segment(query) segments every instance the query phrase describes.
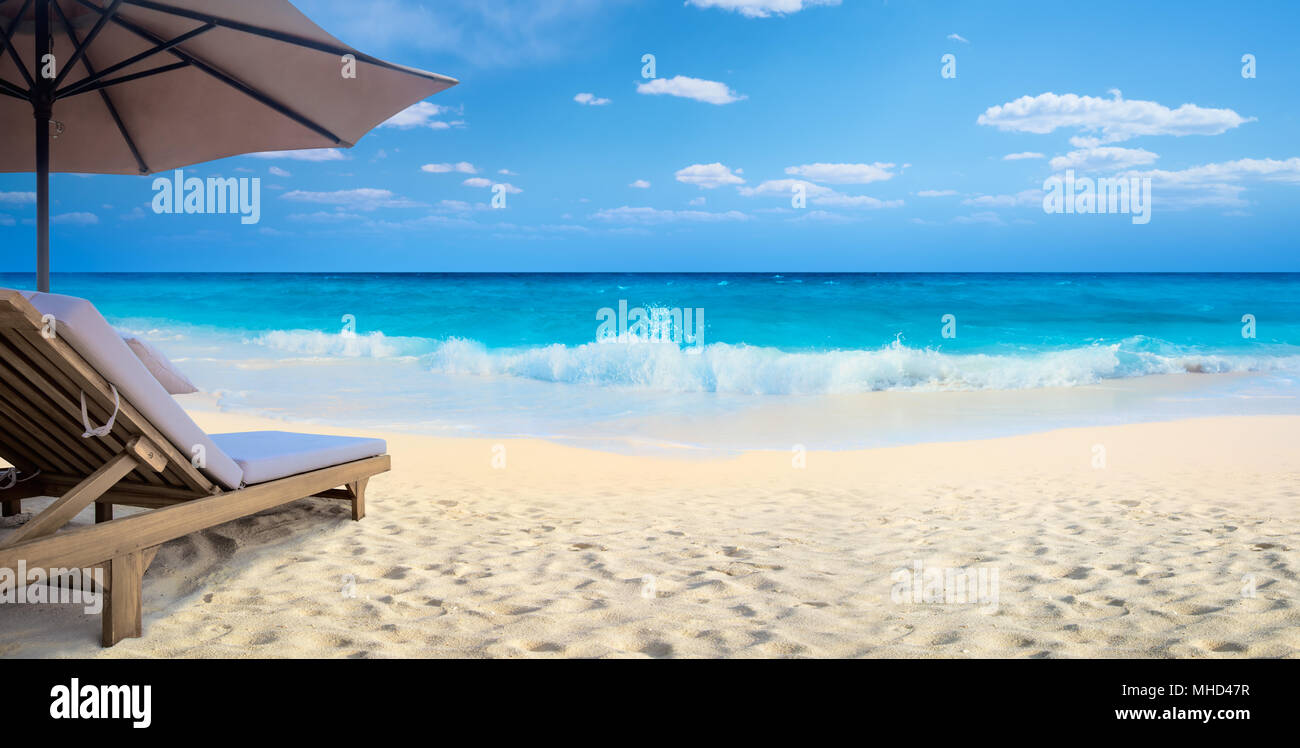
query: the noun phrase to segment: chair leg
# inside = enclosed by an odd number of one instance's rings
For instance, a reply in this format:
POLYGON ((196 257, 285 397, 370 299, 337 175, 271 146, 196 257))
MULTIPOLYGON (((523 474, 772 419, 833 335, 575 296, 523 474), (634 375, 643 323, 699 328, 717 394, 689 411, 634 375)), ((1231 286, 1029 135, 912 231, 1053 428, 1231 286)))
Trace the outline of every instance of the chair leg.
POLYGON ((113 517, 113 505, 109 503, 101 503, 97 502, 95 505, 95 522, 98 524, 112 521, 113 517))
POLYGON ((21 499, 13 499, 0 502, 0 516, 6 517, 15 516, 21 512, 21 499))
POLYGON ((352 519, 357 522, 365 517, 365 492, 368 481, 368 477, 357 481, 351 482, 347 484, 347 490, 352 496, 352 519))
POLYGON ((142 577, 148 565, 145 551, 138 551, 114 558, 105 564, 107 589, 101 615, 102 621, 102 646, 111 647, 126 638, 137 638, 142 636, 142 577))

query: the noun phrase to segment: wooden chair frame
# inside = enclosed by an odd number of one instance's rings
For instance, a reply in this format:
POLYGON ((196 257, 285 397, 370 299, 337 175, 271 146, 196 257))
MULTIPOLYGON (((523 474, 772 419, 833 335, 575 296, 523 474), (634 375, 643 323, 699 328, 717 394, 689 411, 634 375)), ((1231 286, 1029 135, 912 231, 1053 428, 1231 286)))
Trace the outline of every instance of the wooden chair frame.
POLYGON ((142 634, 142 577, 163 542, 313 495, 350 501, 353 521, 364 518, 367 480, 390 469, 392 460, 385 454, 228 491, 210 480, 123 396, 111 431, 102 437, 83 438, 80 397, 84 392, 90 419, 104 423, 114 409, 112 386, 69 345, 45 327, 41 314, 18 292, 0 288, 0 457, 31 478, 0 492, 0 515, 18 515, 23 499, 54 495, 55 501, 0 543, 0 568, 18 570, 21 561, 30 569, 105 568, 102 642, 105 647, 142 634), (62 532, 56 531, 94 502, 96 525, 62 532), (113 505, 142 507, 152 510, 113 520, 113 505))

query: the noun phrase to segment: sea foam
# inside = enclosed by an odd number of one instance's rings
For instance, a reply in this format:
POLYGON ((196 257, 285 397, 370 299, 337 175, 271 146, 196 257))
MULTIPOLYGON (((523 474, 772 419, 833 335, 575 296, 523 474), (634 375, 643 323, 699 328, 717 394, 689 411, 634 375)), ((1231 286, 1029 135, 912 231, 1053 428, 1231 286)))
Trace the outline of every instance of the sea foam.
POLYGON ((414 355, 427 352, 433 347, 433 341, 416 337, 389 337, 378 331, 362 334, 333 333, 313 330, 272 330, 245 341, 266 347, 278 352, 309 356, 361 358, 389 358, 414 355))
POLYGON ((1006 390, 1087 385, 1109 379, 1164 374, 1276 371, 1300 372, 1300 355, 1256 356, 1177 352, 1167 345, 1153 346, 1150 340, 1094 345, 1043 352, 1007 354, 963 354, 908 347, 899 343, 872 350, 797 352, 739 344, 714 343, 697 350, 662 343, 554 345, 511 349, 490 349, 473 340, 455 339, 442 342, 423 359, 438 374, 518 377, 542 381, 675 392, 709 392, 766 395, 836 394, 885 390, 1006 390), (1159 347, 1162 352, 1132 349, 1159 347))

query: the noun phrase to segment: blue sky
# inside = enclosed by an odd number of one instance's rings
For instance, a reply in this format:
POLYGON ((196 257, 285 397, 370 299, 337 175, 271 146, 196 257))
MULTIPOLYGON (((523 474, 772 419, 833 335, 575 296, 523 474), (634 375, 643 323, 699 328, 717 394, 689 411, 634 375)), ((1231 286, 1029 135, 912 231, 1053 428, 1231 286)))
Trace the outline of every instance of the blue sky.
MULTIPOLYGON (((344 151, 296 157, 237 157, 190 168, 186 176, 261 177, 262 221, 246 227, 235 216, 155 215, 151 177, 54 175, 53 270, 223 271, 663 271, 1300 270, 1300 136, 1300 47, 1295 43, 1300 7, 1290 2, 1086 3, 752 0, 633 1, 299 0, 294 4, 345 42, 379 57, 456 77, 462 82, 344 151), (1127 215, 1047 215, 1042 206, 1043 180, 1068 168, 1089 176, 1127 175, 1152 178, 1152 221, 1136 226, 1127 215), (509 184, 505 209, 491 209, 492 184, 509 184), (806 207, 791 207, 793 183, 804 184, 806 207), (644 54, 654 54, 656 79, 642 77, 644 54), (1242 77, 1244 54, 1255 55, 1256 78, 1242 77), (946 54, 955 55, 956 77, 941 76, 946 54)), ((30 271, 34 266, 32 175, 0 174, 0 271, 30 271)))

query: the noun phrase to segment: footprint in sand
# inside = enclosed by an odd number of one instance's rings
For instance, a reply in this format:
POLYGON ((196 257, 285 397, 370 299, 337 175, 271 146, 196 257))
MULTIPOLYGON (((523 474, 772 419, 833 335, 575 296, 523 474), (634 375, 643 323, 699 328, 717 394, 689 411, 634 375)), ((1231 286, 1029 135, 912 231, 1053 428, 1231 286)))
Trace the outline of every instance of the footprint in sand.
POLYGON ((507 603, 494 603, 483 606, 482 610, 490 615, 519 616, 538 611, 542 608, 535 606, 516 605, 507 603))
POLYGON ((1278 544, 1264 542, 1254 543, 1254 550, 1265 550, 1280 549, 1284 551, 1289 551, 1290 547, 1282 546, 1278 544))
POLYGON ((654 658, 667 658, 672 656, 673 652, 673 647, 666 642, 660 641, 654 641, 637 650, 642 653, 654 658))
POLYGON ((778 571, 783 567, 763 565, 745 562, 733 562, 722 567, 714 566, 710 566, 708 570, 719 572, 732 577, 738 577, 751 575, 761 570, 778 571))
POLYGON ((1223 607, 1202 604, 1182 602, 1179 602, 1169 606, 1169 610, 1178 615, 1185 616, 1198 616, 1205 615, 1223 610, 1223 607))
POLYGON ((523 645, 523 648, 530 652, 541 653, 561 653, 566 649, 563 645, 551 642, 531 642, 523 645))
POLYGON ((1198 641, 1196 645, 1207 650, 1218 653, 1244 653, 1248 650, 1247 646, 1239 643, 1227 641, 1212 641, 1198 641))

